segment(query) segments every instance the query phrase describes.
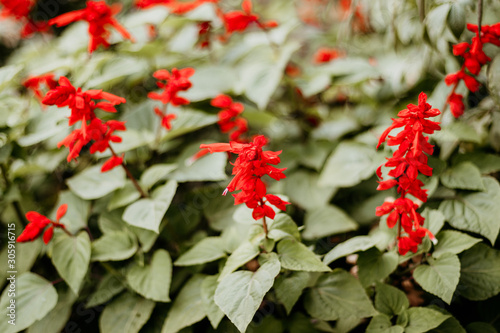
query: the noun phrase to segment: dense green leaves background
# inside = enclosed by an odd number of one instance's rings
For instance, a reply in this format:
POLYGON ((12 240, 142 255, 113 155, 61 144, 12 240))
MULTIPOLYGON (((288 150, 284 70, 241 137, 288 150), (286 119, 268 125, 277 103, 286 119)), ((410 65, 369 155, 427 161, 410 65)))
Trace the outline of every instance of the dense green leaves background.
MULTIPOLYGON (((112 35, 113 46, 87 55, 87 24, 80 22, 58 30, 54 34, 18 41, 7 22, 0 19, 0 155, 0 234, 7 233, 8 224, 15 223, 17 236, 27 222, 19 216, 32 209, 55 219, 55 209, 65 202, 70 207, 62 222, 75 237, 57 232, 49 246, 39 241, 16 245, 17 293, 17 326, 8 325, 3 314, 10 299, 6 287, 8 248, 3 238, 0 252, 1 332, 57 332, 77 328, 87 332, 258 332, 262 333, 361 332, 500 332, 500 244, 497 238, 500 230, 500 52, 494 47, 485 49, 492 62, 480 73, 481 90, 467 96, 465 116, 455 120, 445 106, 450 89, 444 82, 444 75, 459 70, 462 61, 452 54, 452 45, 473 37, 464 24, 477 21, 476 1, 353 0, 350 11, 342 10, 341 1, 253 1, 254 11, 265 20, 274 19, 280 26, 264 32, 255 26, 222 42, 214 36, 210 49, 198 48, 198 23, 211 20, 216 34, 224 29, 211 3, 179 17, 160 5, 140 12, 127 0, 118 18, 135 37, 136 43, 122 42, 118 35, 112 35), (378 192, 375 171, 392 152, 391 146, 375 150, 379 135, 408 103, 416 103, 419 92, 426 92, 432 105, 442 111, 441 130, 430 137, 436 152, 428 160, 434 171, 431 177, 421 176, 430 198, 421 208, 426 227, 436 235, 437 244, 425 238, 417 253, 399 256, 395 247, 396 232, 375 216, 375 209, 396 192, 378 192), (287 178, 279 182, 267 178, 268 190, 292 203, 268 223, 267 238, 261 221, 254 221, 248 208, 233 205, 233 198, 220 195, 230 180, 230 163, 235 158, 222 153, 191 161, 201 143, 228 142, 217 126, 217 110, 209 101, 222 92, 244 104, 251 135, 264 133, 270 140, 268 150, 282 151, 281 159, 287 178), (102 89, 128 99, 115 114, 99 113, 99 117, 127 121, 122 143, 113 145, 149 197, 143 199, 120 167, 106 173, 99 172, 107 153, 92 156, 85 148, 76 162, 66 163, 67 150, 56 146, 69 132, 67 109, 45 108, 20 84, 27 76, 48 73, 68 76, 75 85, 87 89, 102 89), (181 95, 192 101, 189 106, 167 108, 177 116, 170 131, 157 132, 159 121, 152 110, 158 104, 147 99, 147 93, 156 89, 152 73, 158 69, 194 67, 193 87, 181 95), (345 55, 322 65, 312 61, 319 47, 335 47, 345 55), (150 37, 148 25, 156 26, 157 37, 150 37), (366 29, 360 28, 360 16, 370 22, 366 29), (308 14, 318 22, 306 24, 308 14), (301 72, 295 76, 290 66, 296 66, 301 72)), ((500 4, 484 0, 483 24, 495 24, 500 16, 500 4)), ((227 11, 239 9, 241 1, 223 0, 220 7, 227 11)), ((75 2, 59 7, 60 13, 82 7, 75 2)), ((466 87, 459 86, 456 92, 466 94, 466 87)))

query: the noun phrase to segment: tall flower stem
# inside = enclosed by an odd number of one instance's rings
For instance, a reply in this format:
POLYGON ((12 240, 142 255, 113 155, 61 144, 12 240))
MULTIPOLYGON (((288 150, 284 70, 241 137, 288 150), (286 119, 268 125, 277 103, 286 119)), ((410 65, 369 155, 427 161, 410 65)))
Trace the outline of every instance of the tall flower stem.
POLYGON ((481 32, 482 17, 483 13, 483 0, 478 0, 478 37, 480 36, 481 32))
POLYGON ((264 216, 263 219, 263 228, 265 233, 266 239, 268 235, 268 229, 266 221, 266 216, 264 216))
MULTIPOLYGON (((148 196, 143 190, 137 181, 123 162, 122 161, 121 165, 126 173, 128 178, 131 180, 134 186, 141 195, 142 198, 147 198, 148 196)), ((109 148, 111 152, 114 157, 118 157, 114 150, 110 145, 109 148)))
MULTIPOLYGON (((18 200, 13 200, 12 203, 17 218, 21 224, 21 225, 26 226, 27 224, 26 220, 23 215, 20 203, 18 200)), ((0 164, 0 168, 3 176, 6 187, 6 188, 10 188, 11 184, 11 183, 7 175, 7 169, 5 165, 4 164, 0 164)))

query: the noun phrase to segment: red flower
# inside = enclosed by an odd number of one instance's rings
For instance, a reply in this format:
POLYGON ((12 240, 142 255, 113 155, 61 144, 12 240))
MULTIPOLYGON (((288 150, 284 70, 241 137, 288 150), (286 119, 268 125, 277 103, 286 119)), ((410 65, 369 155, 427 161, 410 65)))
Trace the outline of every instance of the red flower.
POLYGON ((178 70, 177 68, 173 68, 171 73, 164 69, 156 71, 153 75, 158 81, 157 86, 164 90, 159 94, 155 92, 150 92, 148 95, 149 98, 160 101, 164 104, 171 104, 174 106, 185 105, 191 102, 185 98, 177 96, 178 92, 188 90, 192 85, 189 79, 196 71, 192 68, 186 68, 178 70))
POLYGON ((108 159, 102 166, 101 168, 101 172, 106 172, 122 164, 123 162, 124 154, 120 155, 122 156, 113 156, 108 159))
POLYGON ((483 45, 489 43, 500 47, 500 23, 492 25, 482 25, 480 33, 477 25, 467 24, 467 29, 477 34, 472 39, 470 44, 466 42, 459 43, 453 46, 453 55, 464 57, 464 62, 460 70, 456 73, 447 75, 444 82, 448 85, 453 85, 453 89, 448 97, 447 101, 450 106, 450 110, 456 118, 463 114, 464 110, 463 96, 455 93, 458 84, 463 80, 467 88, 472 92, 476 92, 479 88, 480 84, 473 75, 477 76, 480 72, 483 65, 487 64, 492 59, 487 56, 483 50, 483 45), (467 69, 472 75, 466 74, 467 69))
POLYGON ((23 86, 33 91, 35 95, 40 101, 43 99, 43 96, 40 85, 44 84, 50 89, 55 89, 57 86, 57 82, 54 78, 54 74, 52 73, 36 76, 31 76, 23 82, 23 86))
POLYGON ((52 239, 53 233, 55 227, 59 227, 65 229, 64 225, 60 223, 60 219, 66 214, 67 208, 67 204, 62 204, 58 209, 56 215, 56 221, 52 221, 46 217, 36 212, 32 211, 26 213, 26 217, 29 222, 28 224, 21 234, 17 237, 17 242, 22 242, 33 241, 40 236, 46 227, 49 226, 45 231, 43 235, 43 240, 46 245, 52 239))
POLYGON ((231 132, 230 137, 231 141, 241 142, 245 141, 240 137, 248 131, 248 124, 246 120, 240 117, 240 115, 243 111, 244 107, 241 103, 233 102, 232 98, 226 95, 221 94, 211 100, 211 105, 222 109, 218 114, 219 119, 218 124, 220 128, 222 133, 227 133, 231 132))
POLYGON ((109 26, 113 27, 126 39, 134 41, 133 37, 128 32, 114 17, 122 8, 121 4, 116 3, 109 6, 103 1, 86 1, 86 8, 63 14, 48 21, 50 25, 55 25, 58 27, 65 26, 73 22, 81 20, 87 21, 89 25, 88 31, 90 36, 88 50, 90 54, 97 49, 100 44, 107 48, 110 45, 108 39, 110 36, 109 26))
POLYGON ((154 6, 161 5, 168 7, 171 13, 178 14, 184 14, 195 9, 201 5, 205 3, 217 3, 219 0, 197 0, 185 2, 174 0, 139 0, 134 4, 139 8, 149 8, 154 6))
MULTIPOLYGON (((400 197, 392 202, 387 202, 376 208, 376 216, 382 216, 388 214, 387 223, 391 229, 399 222, 398 242, 399 252, 403 255, 410 251, 415 253, 423 237, 427 234, 433 239, 434 237, 428 230, 422 227, 424 219, 416 210, 419 206, 405 196, 410 194, 423 202, 427 201, 427 195, 426 190, 422 189, 423 182, 416 177, 421 173, 427 176, 432 176, 432 169, 427 165, 428 159, 426 154, 431 155, 434 147, 428 143, 428 138, 422 134, 431 134, 436 130, 440 129, 439 123, 426 119, 440 114, 439 110, 433 108, 426 102, 427 96, 422 92, 419 96, 419 105, 408 104, 408 109, 403 110, 398 113, 399 119, 393 119, 393 123, 381 136, 377 148, 386 140, 389 146, 400 145, 384 165, 391 168, 388 175, 395 178, 379 182, 378 190, 386 190, 396 186, 400 197), (391 129, 404 127, 396 136, 389 136, 391 129), (401 236, 401 227, 408 236, 401 236)), ((382 179, 381 172, 381 166, 377 170, 377 175, 382 179)))
POLYGON ((259 16, 253 13, 252 12, 252 4, 251 0, 244 0, 242 3, 242 7, 243 11, 232 11, 221 15, 226 29, 226 33, 229 35, 235 32, 242 32, 246 30, 250 24, 255 23, 262 29, 267 29, 276 27, 278 24, 274 21, 270 21, 263 23, 259 20, 259 16))
POLYGON ((171 123, 172 120, 176 119, 176 115, 174 114, 167 114, 165 113, 157 107, 154 110, 156 115, 158 115, 161 119, 161 126, 168 130, 169 130, 172 128, 171 123))
POLYGON ((318 49, 316 53, 314 54, 313 61, 316 64, 327 63, 335 59, 346 56, 343 52, 338 50, 334 48, 320 47, 322 48, 318 49))
POLYGON ((282 152, 263 151, 263 146, 267 144, 267 140, 263 135, 255 136, 252 143, 240 143, 232 141, 228 143, 202 144, 200 149, 208 149, 210 153, 219 152, 229 152, 239 155, 233 165, 233 169, 232 173, 234 177, 228 185, 223 194, 224 196, 228 192, 241 191, 233 195, 235 199, 235 205, 245 203, 247 207, 253 210, 252 216, 256 220, 267 217, 274 219, 275 213, 271 207, 266 204, 270 204, 282 210, 289 203, 274 195, 267 194, 266 185, 261 179, 265 174, 278 181, 286 177, 283 172, 287 168, 277 168, 273 166, 279 163, 281 159, 277 156, 282 152))
POLYGON ((35 1, 31 0, 0 0, 2 7, 0 10, 0 18, 11 17, 17 20, 21 20, 27 18, 31 10, 35 6, 35 1))

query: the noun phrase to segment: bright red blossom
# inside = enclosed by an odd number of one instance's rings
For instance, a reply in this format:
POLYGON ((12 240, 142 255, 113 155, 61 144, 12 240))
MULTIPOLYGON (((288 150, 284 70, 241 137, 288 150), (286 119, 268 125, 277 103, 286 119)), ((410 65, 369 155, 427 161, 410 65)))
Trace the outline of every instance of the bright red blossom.
POLYGON ((42 75, 36 76, 31 76, 23 82, 23 86, 33 91, 36 97, 41 101, 43 98, 43 94, 41 90, 41 85, 44 85, 50 89, 55 89, 58 84, 54 77, 54 73, 50 73, 42 75))
POLYGON ((43 233, 43 240, 46 245, 51 240, 53 236, 54 228, 60 228, 65 229, 64 225, 60 223, 60 219, 66 214, 68 205, 63 203, 58 209, 56 215, 56 221, 53 221, 37 212, 31 211, 25 214, 29 222, 28 224, 21 234, 17 237, 17 242, 22 242, 33 241, 37 238, 43 233), (48 225, 49 227, 45 229, 48 225))
POLYGON ((252 12, 252 4, 251 0, 244 0, 242 3, 242 7, 243 11, 233 11, 225 13, 221 13, 221 17, 224 23, 226 29, 226 33, 229 35, 235 32, 242 32, 246 30, 250 24, 255 23, 262 29, 267 29, 276 27, 279 25, 274 21, 262 22, 259 20, 259 16, 252 12))
POLYGON ((233 169, 232 173, 234 177, 228 185, 224 193, 242 190, 238 193, 233 195, 235 199, 235 205, 245 203, 247 207, 253 210, 252 216, 256 220, 267 217, 273 219, 275 216, 275 212, 268 204, 273 205, 283 211, 289 203, 272 194, 267 194, 266 185, 261 179, 265 174, 278 181, 287 177, 282 173, 287 168, 277 168, 273 166, 278 164, 281 159, 277 156, 282 152, 263 151, 263 146, 267 144, 267 140, 262 134, 254 138, 252 142, 248 143, 240 143, 232 141, 228 143, 201 144, 200 149, 208 149, 210 153, 219 152, 229 152, 239 155, 233 165, 233 169))
POLYGON ((171 13, 178 14, 184 14, 195 9, 201 5, 205 3, 217 3, 219 0, 196 0, 190 1, 166 0, 139 0, 135 2, 135 7, 146 9, 154 6, 161 5, 165 6, 169 9, 171 13))
POLYGON ((217 96, 211 100, 211 105, 222 109, 218 114, 219 119, 218 124, 220 128, 222 133, 230 133, 230 141, 240 142, 244 141, 241 136, 248 132, 248 124, 245 119, 240 117, 240 114, 243 112, 244 108, 243 104, 237 102, 233 102, 232 97, 222 94, 217 96))
POLYGON ((177 95, 181 91, 187 91, 193 84, 188 80, 196 71, 192 68, 186 68, 178 70, 177 68, 173 68, 171 73, 164 69, 158 70, 152 75, 158 80, 157 85, 160 89, 164 89, 161 93, 151 92, 148 95, 149 98, 160 101, 164 104, 171 104, 174 106, 185 105, 190 103, 190 101, 177 95))
POLYGON ((467 24, 467 29, 477 34, 472 39, 470 44, 466 42, 459 43, 453 46, 453 54, 465 58, 461 68, 458 72, 449 74, 445 78, 445 84, 454 86, 446 102, 450 105, 453 116, 457 118, 463 114, 464 108, 463 96, 455 93, 457 86, 463 80, 466 86, 469 91, 474 92, 478 91, 480 84, 475 77, 480 73, 482 66, 492 60, 483 52, 483 45, 489 43, 500 47, 500 22, 493 25, 482 25, 480 35, 478 25, 467 24), (470 73, 469 75, 466 70, 470 73))
MULTIPOLYGON (((90 153, 103 152, 110 147, 110 142, 118 143, 122 141, 120 137, 114 134, 115 131, 126 131, 125 122, 115 120, 111 120, 104 122, 96 116, 95 110, 100 109, 107 112, 116 112, 115 106, 127 101, 123 98, 100 90, 94 90, 82 91, 81 88, 75 88, 66 77, 60 77, 58 86, 48 92, 42 101, 43 104, 50 105, 55 105, 59 107, 68 107, 72 110, 68 121, 70 126, 80 121, 81 127, 72 131, 66 138, 59 142, 58 147, 64 146, 70 149, 67 159, 68 162, 78 157, 82 148, 88 144, 93 143, 90 147, 90 153)), ((113 155, 108 162, 106 169, 103 165, 102 171, 108 171, 110 165, 117 166, 116 161, 118 161, 112 150, 113 155), (115 163, 110 163, 111 159, 115 163)))
POLYGON ((334 48, 320 47, 314 55, 313 57, 313 61, 316 65, 317 64, 327 63, 335 59, 340 58, 345 56, 344 52, 338 50, 334 48))
POLYGON ((108 39, 110 36, 109 26, 111 26, 117 30, 124 38, 134 41, 133 37, 129 33, 114 17, 122 8, 121 4, 116 3, 108 6, 105 1, 86 1, 86 8, 63 14, 48 21, 50 25, 55 25, 58 27, 65 26, 73 22, 82 20, 87 21, 89 25, 88 30, 90 37, 88 48, 89 53, 91 53, 97 49, 101 44, 106 48, 110 46, 108 39))
MULTIPOLYGON (((417 211, 419 206, 406 196, 411 195, 423 202, 427 202, 427 195, 426 190, 422 189, 423 182, 416 178, 419 173, 428 176, 432 176, 432 169, 428 165, 428 156, 433 154, 433 146, 428 142, 428 138, 424 134, 431 134, 440 129, 439 123, 426 119, 440 114, 440 110, 434 109, 426 102, 427 96, 422 92, 419 96, 419 105, 408 104, 408 109, 403 110, 398 113, 399 119, 393 119, 393 124, 381 134, 377 149, 385 140, 389 146, 400 146, 383 166, 392 168, 388 175, 395 178, 379 182, 378 190, 386 190, 396 186, 400 197, 392 202, 387 202, 376 208, 376 216, 382 216, 388 214, 387 223, 390 229, 399 223, 398 246, 400 254, 405 255, 408 251, 415 252, 423 237, 427 234, 433 239, 434 237, 428 230, 422 227, 424 219, 417 211), (392 129, 403 128, 396 136, 388 136, 392 129), (407 236, 401 236, 401 228, 405 232, 407 236)), ((377 170, 377 174, 382 181, 381 166, 377 170)))

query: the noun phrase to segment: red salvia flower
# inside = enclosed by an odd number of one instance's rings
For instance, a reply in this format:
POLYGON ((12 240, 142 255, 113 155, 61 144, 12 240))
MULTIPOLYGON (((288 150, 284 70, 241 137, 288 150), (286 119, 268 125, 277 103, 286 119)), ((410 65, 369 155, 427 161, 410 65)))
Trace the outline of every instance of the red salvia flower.
POLYGON ((60 224, 60 219, 66 214, 68 205, 63 203, 58 209, 56 215, 56 221, 53 221, 37 212, 31 211, 26 213, 26 217, 29 222, 21 234, 17 237, 17 242, 24 242, 33 241, 37 238, 43 233, 43 240, 45 244, 49 243, 53 236, 54 228, 60 228, 65 229, 65 227, 61 222, 60 224), (49 227, 45 229, 48 225, 49 227))
POLYGON ((377 149, 385 140, 389 146, 400 146, 383 166, 392 168, 388 175, 395 178, 383 181, 381 174, 381 165, 376 171, 381 180, 377 190, 386 190, 396 186, 400 197, 392 202, 387 202, 376 208, 376 216, 382 216, 388 214, 387 223, 391 229, 398 223, 398 246, 400 255, 404 255, 409 251, 415 253, 423 238, 427 234, 433 239, 435 238, 428 230, 422 227, 424 219, 417 211, 419 206, 406 196, 411 195, 423 202, 427 202, 427 195, 426 190, 422 189, 423 182, 416 178, 419 173, 432 177, 432 169, 428 165, 428 156, 433 154, 433 146, 428 142, 428 138, 423 134, 431 134, 440 129, 439 123, 426 119, 439 115, 440 111, 432 108, 426 101, 428 97, 422 92, 419 96, 419 101, 418 105, 409 104, 407 109, 398 112, 399 119, 393 119, 393 124, 381 134, 377 149), (395 136, 389 136, 390 131, 396 128, 404 128, 395 136), (402 236, 401 229, 405 232, 409 236, 402 236))
POLYGON ((16 20, 22 20, 27 18, 31 10, 35 6, 35 1, 31 0, 0 0, 0 5, 2 6, 0 9, 0 18, 10 17, 16 20))
POLYGON ((288 202, 284 201, 275 195, 267 194, 266 185, 261 179, 265 174, 278 181, 286 177, 283 173, 286 168, 277 168, 273 166, 278 164, 281 160, 278 156, 281 152, 264 151, 263 146, 267 144, 267 140, 262 134, 254 138, 252 142, 248 143, 240 143, 232 141, 228 143, 202 144, 200 149, 208 149, 210 153, 219 152, 229 152, 239 155, 233 165, 233 169, 232 173, 234 177, 228 185, 223 194, 224 196, 228 192, 241 191, 233 195, 235 199, 235 205, 245 203, 247 207, 253 210, 252 216, 256 220, 267 217, 273 219, 275 216, 275 212, 268 204, 273 205, 283 211, 288 202))
POLYGON ((42 103, 48 105, 55 105, 59 107, 69 107, 71 111, 69 122, 70 126, 80 121, 81 127, 72 131, 65 139, 58 143, 58 147, 65 146, 70 150, 67 159, 68 162, 78 157, 83 147, 93 142, 90 148, 90 153, 103 152, 109 148, 114 156, 110 159, 114 162, 107 162, 106 167, 103 166, 102 171, 107 171, 118 165, 119 157, 115 155, 113 150, 111 149, 110 142, 118 143, 122 141, 121 137, 114 134, 115 131, 126 131, 125 122, 115 120, 111 120, 104 122, 96 116, 95 110, 100 109, 107 112, 116 112, 115 105, 127 102, 124 98, 99 90, 92 90, 82 91, 81 88, 75 88, 66 77, 60 77, 58 86, 49 91, 43 99, 42 103))
POLYGON ((227 35, 230 35, 234 32, 243 32, 248 28, 250 24, 255 23, 260 28, 265 30, 271 28, 277 27, 279 25, 274 21, 262 22, 259 20, 259 16, 252 12, 252 4, 251 0, 244 0, 242 3, 242 7, 243 11, 233 11, 226 13, 219 13, 224 23, 226 30, 227 35))
POLYGON ((248 131, 248 124, 246 120, 240 117, 240 114, 243 112, 244 108, 243 104, 237 102, 233 102, 232 98, 226 95, 221 94, 211 100, 211 105, 222 109, 218 114, 219 119, 218 124, 220 128, 222 133, 230 133, 230 141, 241 142, 245 141, 240 137, 248 131))
POLYGON ((190 103, 188 99, 176 95, 181 91, 185 91, 191 88, 192 84, 189 79, 196 71, 192 68, 186 68, 178 70, 177 68, 173 68, 171 73, 165 69, 157 70, 153 75, 157 80, 157 86, 162 89, 161 93, 153 92, 148 93, 148 97, 155 100, 159 100, 163 105, 161 109, 155 106, 154 113, 159 116, 161 120, 161 126, 170 131, 171 127, 171 121, 176 118, 176 114, 167 114, 166 108, 168 104, 172 104, 174 106, 186 105, 190 103))
POLYGON ((106 49, 110 45, 108 39, 110 36, 110 32, 108 29, 110 26, 117 30, 124 38, 134 41, 133 37, 129 33, 114 17, 122 8, 121 4, 116 3, 108 6, 105 1, 86 1, 86 8, 66 13, 48 21, 50 25, 55 25, 58 27, 65 26, 73 22, 82 20, 87 21, 89 25, 88 30, 90 37, 88 48, 88 52, 91 53, 97 49, 102 44, 106 49))
POLYGON ((101 172, 105 172, 111 170, 117 166, 121 165, 123 162, 124 154, 120 155, 122 156, 113 156, 104 163, 101 168, 101 172))
POLYGON ((43 98, 43 94, 41 89, 41 85, 44 85, 50 89, 55 89, 58 84, 54 77, 54 73, 43 74, 45 75, 34 76, 30 76, 21 84, 28 89, 32 90, 36 97, 41 101, 43 98))
POLYGON ((460 81, 464 82, 468 90, 475 93, 479 88, 480 84, 475 77, 480 73, 482 66, 492 60, 483 52, 483 45, 489 43, 500 47, 500 22, 493 25, 482 25, 480 34, 477 25, 467 24, 467 29, 477 34, 471 40, 470 44, 466 42, 459 43, 453 46, 453 54, 465 58, 461 68, 458 72, 446 75, 445 84, 453 86, 452 90, 447 99, 452 115, 457 118, 463 114, 464 108, 463 96, 455 92, 460 81), (469 75, 466 70, 470 73, 469 75))
POLYGON ((167 7, 171 13, 178 14, 184 14, 195 9, 201 5, 205 3, 215 3, 219 0, 202 0, 186 1, 186 2, 175 0, 139 0, 135 2, 135 6, 139 8, 143 8, 144 9, 159 5, 162 5, 167 7))
POLYGON ((340 58, 345 56, 344 52, 338 50, 334 48, 320 47, 314 55, 313 58, 313 62, 316 64, 327 63, 335 59, 340 58))

